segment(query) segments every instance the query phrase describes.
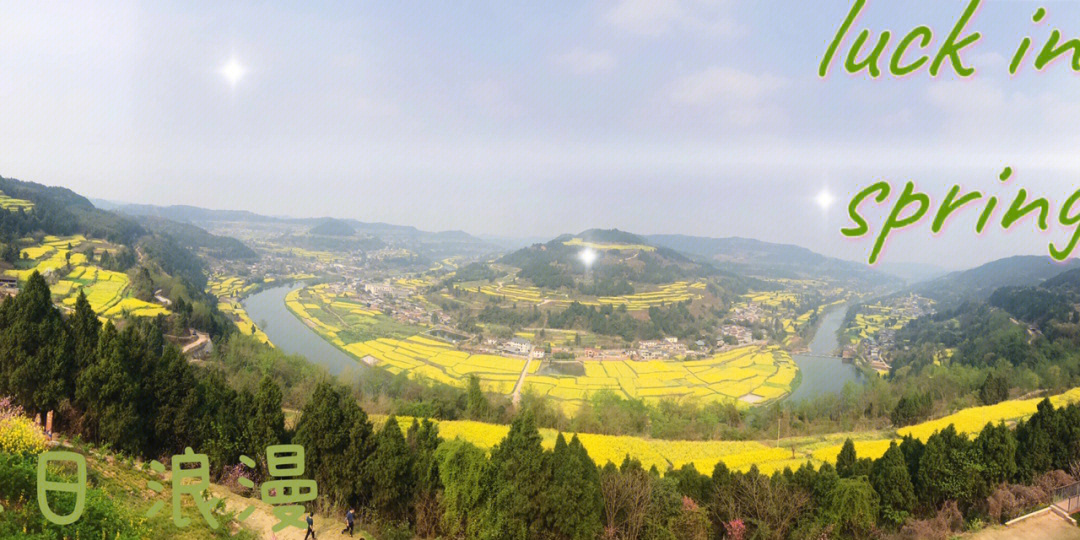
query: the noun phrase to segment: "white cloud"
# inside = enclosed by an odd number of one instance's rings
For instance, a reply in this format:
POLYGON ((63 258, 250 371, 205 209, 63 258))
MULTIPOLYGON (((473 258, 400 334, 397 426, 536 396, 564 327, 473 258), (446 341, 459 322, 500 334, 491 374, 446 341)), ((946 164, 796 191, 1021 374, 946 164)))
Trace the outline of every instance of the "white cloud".
POLYGON ((681 105, 700 106, 723 102, 735 104, 750 104, 757 103, 768 97, 787 84, 785 79, 769 74, 758 75, 726 67, 712 67, 675 81, 669 88, 669 95, 672 101, 681 105))
POLYGON ((555 58, 557 64, 565 66, 574 73, 579 75, 590 74, 610 70, 616 66, 616 58, 609 51, 592 51, 579 47, 569 52, 555 58))
POLYGON ((726 2, 714 0, 618 0, 616 4, 605 13, 605 20, 616 27, 635 34, 654 37, 663 35, 675 30, 690 31, 715 35, 731 36, 737 33, 737 26, 728 16, 725 9, 726 2))

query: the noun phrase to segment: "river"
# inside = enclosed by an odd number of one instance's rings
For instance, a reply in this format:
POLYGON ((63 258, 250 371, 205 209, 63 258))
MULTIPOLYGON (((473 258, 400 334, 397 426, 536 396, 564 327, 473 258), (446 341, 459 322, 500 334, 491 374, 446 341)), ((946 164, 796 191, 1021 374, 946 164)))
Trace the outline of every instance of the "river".
MULTIPOLYGON (((289 311, 285 303, 286 294, 304 286, 301 282, 289 285, 268 288, 249 297, 242 302, 252 320, 264 331, 275 346, 288 353, 304 355, 309 361, 327 368, 329 372, 336 375, 345 369, 360 365, 357 361, 326 341, 289 311)), ((809 346, 809 354, 797 354, 792 356, 801 373, 801 384, 788 399, 797 401, 818 396, 827 393, 838 393, 847 382, 859 382, 863 376, 853 366, 833 357, 825 358, 820 355, 831 355, 838 346, 836 333, 842 323, 846 310, 846 305, 827 312, 809 346)))
POLYGON ((265 332, 272 343, 284 352, 304 356, 311 362, 324 367, 332 374, 337 375, 347 368, 359 366, 359 362, 326 341, 289 311, 285 303, 285 296, 293 290, 304 287, 303 282, 269 288, 252 295, 243 301, 244 307, 253 321, 265 332))
POLYGON ((799 401, 829 393, 839 393, 848 382, 861 382, 863 376, 853 364, 845 363, 839 358, 831 356, 838 347, 837 332, 843 322, 848 306, 843 305, 826 313, 810 344, 808 353, 793 355, 793 359, 799 368, 801 375, 801 384, 787 399, 793 401, 799 401))

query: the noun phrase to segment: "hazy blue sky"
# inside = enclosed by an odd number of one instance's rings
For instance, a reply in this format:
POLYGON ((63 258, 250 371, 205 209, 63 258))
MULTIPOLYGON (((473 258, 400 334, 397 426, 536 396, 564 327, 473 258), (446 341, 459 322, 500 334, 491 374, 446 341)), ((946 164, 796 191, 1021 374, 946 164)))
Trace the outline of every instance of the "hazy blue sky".
MULTIPOLYGON (((851 194, 878 179, 914 180, 937 199, 954 183, 1011 197, 1019 185, 1060 202, 1080 185, 1080 79, 1064 60, 1040 74, 1029 67, 1010 79, 1005 66, 1021 37, 1031 34, 1038 45, 1055 26, 1068 37, 1080 37, 1080 4, 986 1, 969 27, 985 35, 964 57, 979 70, 974 79, 930 78, 924 71, 902 80, 851 77, 835 70, 825 81, 816 76, 818 62, 851 2, 621 0, 590 2, 299 2, 295 4, 224 2, 0 2, 0 175, 73 188, 92 197, 152 204, 186 204, 300 216, 336 216, 496 235, 546 236, 593 227, 714 236, 738 235, 799 244, 829 254, 865 260, 872 240, 848 241, 839 234, 851 194), (838 199, 826 213, 812 203, 824 187, 838 199), (1012 185, 999 187, 995 177, 1005 163, 1017 169, 1012 185), (234 86, 221 72, 234 58, 245 70, 234 86), (1050 12, 1037 27, 1029 18, 1039 4, 1050 12)), ((1045 243, 1069 232, 1033 233, 1028 221, 1006 234, 994 228, 979 238, 970 233, 976 210, 970 209, 934 240, 924 227, 895 236, 882 260, 923 261, 956 268, 1014 253, 1045 253, 1045 243)), ((961 1, 871 1, 858 25, 902 34, 917 24, 931 25, 939 44, 963 9, 961 1)))

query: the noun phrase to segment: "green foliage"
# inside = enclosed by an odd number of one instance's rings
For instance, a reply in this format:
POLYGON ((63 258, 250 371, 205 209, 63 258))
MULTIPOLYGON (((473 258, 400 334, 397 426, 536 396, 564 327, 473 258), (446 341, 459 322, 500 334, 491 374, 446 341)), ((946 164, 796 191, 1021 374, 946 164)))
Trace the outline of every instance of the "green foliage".
MULTIPOLYGON (((355 500, 360 492, 363 471, 349 469, 341 461, 342 456, 352 454, 356 446, 354 431, 365 424, 370 428, 366 415, 344 391, 328 383, 320 383, 303 409, 296 427, 294 442, 305 447, 306 473, 317 482, 322 493, 326 493, 329 499, 337 504, 355 500)), ((351 456, 362 462, 366 462, 366 456, 351 456)))
POLYGON ((31 275, 22 291, 14 298, 0 304, 0 394, 15 395, 18 404, 28 411, 40 413, 57 408, 61 400, 70 395, 73 385, 74 344, 70 329, 52 303, 49 287, 42 276, 35 271, 31 275))
POLYGON ((878 495, 865 476, 850 478, 841 478, 831 492, 824 513, 831 524, 835 525, 837 532, 847 537, 854 538, 866 538, 875 527, 879 509, 879 499, 878 495))
POLYGON ((898 526, 902 524, 910 513, 914 510, 916 502, 913 484, 901 449, 894 442, 883 456, 874 462, 869 480, 880 499, 880 515, 881 521, 893 526, 898 526))
POLYGON ((922 502, 932 507, 937 507, 949 499, 955 501, 963 508, 967 508, 978 499, 986 496, 986 486, 981 480, 984 469, 976 448, 966 437, 957 433, 954 426, 950 425, 940 432, 931 435, 927 441, 925 450, 920 460, 917 481, 922 502))
POLYGON ((544 529, 543 508, 537 502, 542 501, 543 493, 550 480, 550 463, 541 446, 541 438, 531 415, 525 414, 515 419, 505 439, 491 450, 490 464, 485 473, 482 484, 486 497, 481 538, 502 539, 524 539, 539 536, 544 529))
POLYGON ((385 518, 396 520, 404 518, 415 489, 416 480, 412 453, 395 418, 391 416, 375 437, 375 452, 366 464, 365 477, 370 484, 372 506, 385 518))

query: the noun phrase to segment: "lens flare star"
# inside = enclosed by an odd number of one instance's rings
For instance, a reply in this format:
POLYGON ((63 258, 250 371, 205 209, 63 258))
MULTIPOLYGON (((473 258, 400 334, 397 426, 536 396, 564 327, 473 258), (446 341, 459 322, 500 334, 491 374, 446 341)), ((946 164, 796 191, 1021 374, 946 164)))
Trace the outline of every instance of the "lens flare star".
POLYGON ((829 209, 835 201, 835 197, 827 188, 823 188, 816 196, 814 199, 815 202, 823 212, 829 209))
POLYGON ((591 248, 586 248, 579 253, 579 257, 587 269, 592 266, 596 260, 598 256, 597 252, 591 248))
POLYGON ((241 63, 237 57, 233 56, 219 69, 219 72, 232 89, 236 87, 247 72, 247 68, 241 63))

